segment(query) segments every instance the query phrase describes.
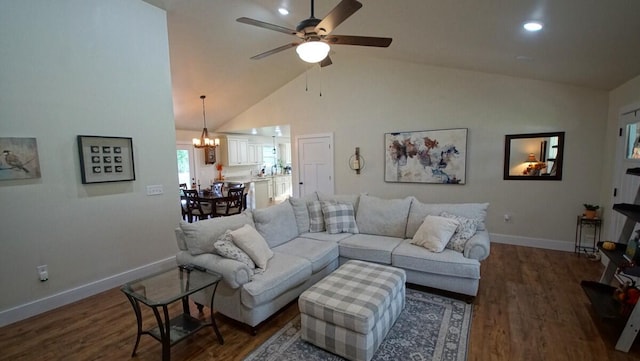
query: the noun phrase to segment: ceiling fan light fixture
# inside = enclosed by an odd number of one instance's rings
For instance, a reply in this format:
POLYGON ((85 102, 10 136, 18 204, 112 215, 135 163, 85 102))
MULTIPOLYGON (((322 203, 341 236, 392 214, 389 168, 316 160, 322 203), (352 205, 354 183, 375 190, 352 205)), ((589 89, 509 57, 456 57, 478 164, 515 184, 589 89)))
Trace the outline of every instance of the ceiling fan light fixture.
POLYGON ((310 63, 317 63, 321 61, 326 58, 330 50, 330 46, 326 43, 321 41, 307 41, 297 46, 296 51, 300 58, 304 61, 310 63))
POLYGON ((523 23, 523 28, 528 31, 531 32, 536 32, 542 30, 543 26, 544 25, 540 22, 535 21, 531 21, 524 24, 523 23))

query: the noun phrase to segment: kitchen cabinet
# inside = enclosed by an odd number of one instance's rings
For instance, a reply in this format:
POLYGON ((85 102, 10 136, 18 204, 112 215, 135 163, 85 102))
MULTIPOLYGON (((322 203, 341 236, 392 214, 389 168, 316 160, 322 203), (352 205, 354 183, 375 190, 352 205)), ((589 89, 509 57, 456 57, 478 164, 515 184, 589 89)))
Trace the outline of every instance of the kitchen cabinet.
POLYGON ((255 186, 255 203, 256 209, 265 208, 269 206, 271 200, 269 195, 272 191, 270 193, 269 185, 270 181, 266 180, 263 180, 254 182, 255 186))
POLYGON ((277 175, 272 178, 274 178, 274 182, 275 200, 283 200, 292 195, 291 175, 277 175))
POLYGON ((263 152, 262 145, 260 144, 248 144, 247 146, 248 162, 249 164, 258 165, 262 165, 263 163, 263 152))
POLYGON ((270 201, 272 201, 274 197, 274 188, 273 183, 274 185, 273 178, 269 178, 267 182, 268 186, 268 197, 270 201))
POLYGON ((222 138, 221 137, 220 149, 221 157, 222 161, 225 166, 229 166, 248 165, 248 138, 234 137, 227 136, 222 138))

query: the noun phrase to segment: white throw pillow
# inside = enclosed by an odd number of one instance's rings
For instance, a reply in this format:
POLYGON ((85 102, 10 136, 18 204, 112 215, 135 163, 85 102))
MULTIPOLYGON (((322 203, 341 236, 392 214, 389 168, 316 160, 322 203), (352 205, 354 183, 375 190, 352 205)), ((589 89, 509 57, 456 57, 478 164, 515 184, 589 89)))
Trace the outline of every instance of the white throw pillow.
POLYGON ((244 226, 231 232, 234 244, 244 251, 253 260, 257 267, 264 269, 266 269, 268 260, 272 258, 274 254, 263 237, 254 228, 249 225, 244 225, 244 226))
POLYGON ((460 223, 456 220, 444 217, 428 215, 422 224, 416 232, 410 243, 421 246, 433 252, 441 253, 455 232, 459 224, 460 223))
POLYGON ((248 266, 251 270, 253 272, 256 266, 251 258, 242 250, 233 243, 233 238, 229 229, 213 244, 217 254, 223 257, 241 262, 248 266))

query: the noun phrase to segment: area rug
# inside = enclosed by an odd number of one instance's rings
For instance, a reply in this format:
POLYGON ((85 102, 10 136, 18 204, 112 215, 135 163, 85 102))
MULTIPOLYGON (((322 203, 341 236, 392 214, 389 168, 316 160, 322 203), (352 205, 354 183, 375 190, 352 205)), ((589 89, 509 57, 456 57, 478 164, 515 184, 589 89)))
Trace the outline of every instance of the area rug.
MULTIPOLYGON (((472 310, 472 305, 464 302, 411 289, 406 289, 406 306, 373 357, 374 361, 400 360, 423 361, 464 361, 467 357, 467 348, 472 310)), ((247 361, 340 361, 344 359, 301 340, 300 319, 299 315, 244 359, 247 361)))

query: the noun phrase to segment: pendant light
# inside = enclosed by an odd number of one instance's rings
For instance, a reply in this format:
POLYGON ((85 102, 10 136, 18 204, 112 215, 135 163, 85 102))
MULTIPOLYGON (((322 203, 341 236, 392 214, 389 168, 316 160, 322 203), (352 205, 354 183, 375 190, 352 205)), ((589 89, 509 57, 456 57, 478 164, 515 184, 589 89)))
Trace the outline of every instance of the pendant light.
POLYGON ((196 148, 215 148, 220 144, 220 140, 217 138, 213 139, 209 138, 209 136, 206 122, 205 109, 205 105, 204 101, 206 97, 204 94, 199 97, 202 99, 203 117, 204 127, 200 138, 193 138, 193 146, 196 148))

